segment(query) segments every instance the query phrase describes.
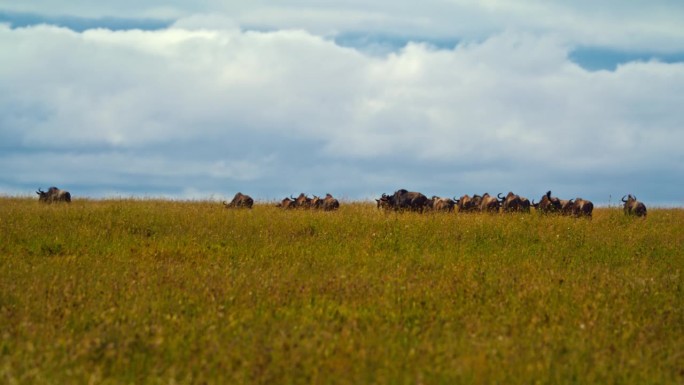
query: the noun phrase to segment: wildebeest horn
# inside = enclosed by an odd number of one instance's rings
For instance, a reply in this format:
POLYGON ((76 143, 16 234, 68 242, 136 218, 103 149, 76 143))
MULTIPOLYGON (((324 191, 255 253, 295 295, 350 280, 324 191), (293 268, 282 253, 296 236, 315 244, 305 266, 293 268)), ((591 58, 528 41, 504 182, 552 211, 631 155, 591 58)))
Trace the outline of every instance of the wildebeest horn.
POLYGON ((638 200, 636 196, 634 195, 632 196, 634 200, 638 200))
POLYGON ((531 205, 534 206, 535 205, 534 200, 533 198, 531 201, 531 205))
POLYGON ((295 198, 291 195, 290 194, 290 199, 295 200, 297 199, 295 198))
POLYGON ((498 198, 502 200, 506 199, 504 198, 506 197, 501 197, 502 193, 498 193, 497 195, 497 199, 498 198))
POLYGON ((627 202, 626 198, 625 200, 626 195, 622 197, 621 201, 623 202, 627 202))
POLYGON ((551 198, 551 191, 549 190, 546 194, 546 195, 550 200, 551 198))

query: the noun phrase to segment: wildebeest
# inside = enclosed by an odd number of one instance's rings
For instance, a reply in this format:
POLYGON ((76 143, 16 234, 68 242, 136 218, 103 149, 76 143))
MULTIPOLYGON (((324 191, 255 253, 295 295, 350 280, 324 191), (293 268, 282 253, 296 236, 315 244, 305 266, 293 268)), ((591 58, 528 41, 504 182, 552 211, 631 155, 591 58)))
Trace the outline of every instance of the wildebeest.
POLYGON ((480 206, 480 212, 493 212, 495 213, 499 211, 500 204, 499 200, 495 197, 489 195, 489 192, 482 195, 480 206))
POLYGON ((377 204, 377 208, 380 209, 389 210, 393 208, 390 204, 389 197, 387 194, 383 193, 380 199, 375 199, 377 204))
POLYGON ((620 200, 624 203, 623 210, 626 215, 644 216, 644 218, 647 214, 647 210, 644 203, 637 200, 636 196, 629 195, 624 197, 620 200), (627 197, 627 199, 624 198, 627 197))
POLYGON ((410 192, 404 189, 399 189, 391 196, 383 194, 380 200, 376 200, 378 203, 378 207, 383 207, 393 209, 396 211, 403 210, 419 211, 423 212, 427 206, 428 198, 420 192, 410 192))
POLYGON ((588 200, 583 199, 578 196, 574 201, 572 209, 573 214, 577 217, 585 216, 590 218, 592 217, 593 207, 594 207, 592 202, 588 200))
POLYGON ((307 209, 311 208, 312 198, 308 197, 305 193, 300 193, 300 194, 297 198, 291 197, 293 196, 289 197, 294 201, 294 208, 300 208, 307 209))
POLYGON ((467 194, 460 197, 459 199, 455 200, 459 212, 471 212, 476 211, 479 207, 478 201, 473 197, 468 196, 467 194))
POLYGON ((43 191, 39 188, 36 194, 38 194, 40 202, 50 203, 57 202, 64 202, 71 203, 71 194, 67 191, 59 189, 53 186, 49 188, 47 192, 43 191))
POLYGON ((287 197, 283 199, 275 206, 277 207, 285 209, 294 209, 295 207, 295 201, 287 197))
POLYGON ((536 203, 536 205, 533 201, 532 205, 540 212, 543 213, 556 213, 561 211, 561 204, 560 200, 556 197, 551 197, 551 191, 549 191, 544 195, 542 196, 540 202, 536 203))
POLYGON ((325 211, 330 211, 337 210, 340 205, 338 200, 334 198, 331 194, 327 193, 324 199, 314 195, 311 203, 311 207, 317 209, 322 209, 325 211))
POLYGON ((572 215, 574 212, 574 203, 572 199, 570 200, 559 200, 560 204, 560 213, 563 215, 572 215))
POLYGON ((430 207, 435 211, 453 212, 456 201, 449 198, 441 198, 434 195, 431 200, 428 201, 430 207))
POLYGON ((529 200, 516 194, 510 192, 503 198, 501 193, 496 196, 500 199, 501 206, 504 213, 513 212, 529 212, 531 204, 529 200))
POLYGON ((246 208, 251 209, 253 205, 254 201, 250 196, 238 192, 230 203, 223 201, 224 206, 227 208, 246 208))

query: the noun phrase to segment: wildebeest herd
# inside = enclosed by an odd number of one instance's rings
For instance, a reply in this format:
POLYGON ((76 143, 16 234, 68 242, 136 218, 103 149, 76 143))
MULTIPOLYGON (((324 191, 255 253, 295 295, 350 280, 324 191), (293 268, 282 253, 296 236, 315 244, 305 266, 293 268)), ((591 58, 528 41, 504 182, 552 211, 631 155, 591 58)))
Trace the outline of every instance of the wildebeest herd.
MULTIPOLYGON (((390 195, 383 193, 379 199, 375 199, 378 208, 389 211, 442 212, 452 212, 456 211, 464 213, 478 212, 493 213, 529 213, 532 208, 543 214, 558 214, 579 217, 586 217, 591 218, 594 206, 591 201, 578 197, 574 199, 565 200, 552 196, 550 191, 543 195, 537 203, 526 198, 510 192, 504 196, 500 193, 495 197, 487 193, 480 195, 475 193, 472 197, 466 194, 457 199, 433 196, 429 199, 424 194, 401 189, 390 195)), ((337 210, 340 206, 340 202, 329 193, 324 197, 315 196, 310 197, 302 192, 298 197, 290 196, 281 200, 275 206, 284 209, 310 209, 328 211, 337 210)), ((59 189, 53 186, 46 191, 38 189, 39 201, 47 203, 60 202, 71 202, 71 194, 67 191, 59 189)), ((648 212, 644 203, 637 200, 636 196, 629 194, 622 198, 624 214, 645 217, 648 212)), ((222 201, 223 205, 227 208, 243 208, 252 209, 255 200, 248 195, 237 192, 231 202, 222 201)))

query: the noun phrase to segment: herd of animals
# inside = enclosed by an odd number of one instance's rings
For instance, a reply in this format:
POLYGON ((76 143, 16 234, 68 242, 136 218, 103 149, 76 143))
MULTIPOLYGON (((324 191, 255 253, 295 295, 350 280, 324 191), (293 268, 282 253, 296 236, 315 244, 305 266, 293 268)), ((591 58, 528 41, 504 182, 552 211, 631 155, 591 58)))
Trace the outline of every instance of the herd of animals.
MULTIPOLYGON (((510 192, 506 195, 499 194, 495 197, 488 194, 470 196, 466 195, 459 198, 442 198, 434 196, 429 200, 424 194, 400 189, 391 195, 383 194, 376 202, 379 209, 395 211, 412 211, 423 212, 427 211, 460 212, 486 212, 493 213, 502 212, 506 213, 519 212, 523 213, 530 212, 533 206, 537 212, 549 214, 554 213, 571 216, 591 218, 594 206, 591 201, 580 198, 565 200, 552 196, 550 191, 543 195, 537 203, 526 198, 510 192)), ((298 197, 287 197, 278 202, 276 206, 283 209, 311 209, 327 211, 337 210, 340 206, 339 201, 330 194, 322 198, 315 195, 311 198, 302 192, 298 197)), ((636 196, 630 194, 622 197, 624 214, 645 217, 648 212, 644 203, 637 200, 636 196)), ((47 203, 60 202, 71 202, 71 194, 67 191, 51 187, 46 191, 38 190, 39 201, 47 203)), ((255 200, 248 195, 238 192, 230 202, 222 201, 223 205, 227 208, 252 208, 255 200)))

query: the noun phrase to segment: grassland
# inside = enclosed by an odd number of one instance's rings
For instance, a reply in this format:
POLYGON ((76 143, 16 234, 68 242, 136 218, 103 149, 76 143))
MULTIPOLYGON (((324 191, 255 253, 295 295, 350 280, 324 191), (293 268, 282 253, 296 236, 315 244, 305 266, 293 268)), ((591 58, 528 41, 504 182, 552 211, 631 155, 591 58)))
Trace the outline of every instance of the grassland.
POLYGON ((371 204, 344 204, 339 212, 283 211, 261 204, 250 210, 225 210, 219 203, 142 200, 76 200, 70 204, 43 205, 31 199, 0 198, 0 384, 130 383, 135 384, 197 383, 220 384, 567 384, 684 384, 684 209, 650 209, 647 220, 625 217, 619 209, 596 209, 593 220, 528 215, 400 214, 378 212, 371 204))

